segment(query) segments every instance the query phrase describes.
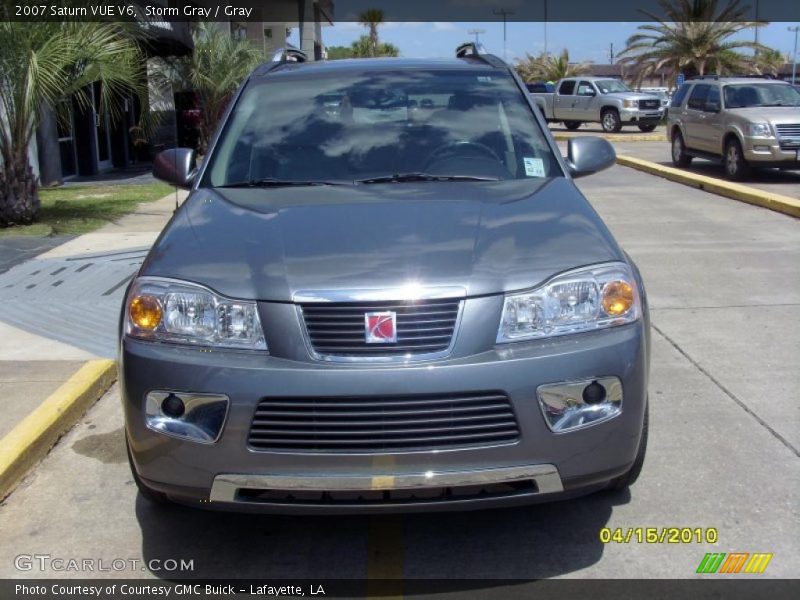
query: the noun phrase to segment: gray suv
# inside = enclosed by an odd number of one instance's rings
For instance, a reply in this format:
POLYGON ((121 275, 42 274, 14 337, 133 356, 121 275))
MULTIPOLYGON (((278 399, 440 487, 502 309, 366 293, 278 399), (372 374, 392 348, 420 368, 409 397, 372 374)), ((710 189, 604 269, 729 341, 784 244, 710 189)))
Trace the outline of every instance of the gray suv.
POLYGON ((722 162, 728 178, 739 181, 748 175, 751 167, 775 167, 783 169, 800 169, 800 91, 786 82, 753 78, 719 78, 715 76, 707 76, 686 82, 676 93, 668 110, 668 134, 672 148, 672 161, 678 167, 688 167, 694 157, 722 162))
POLYGON ((448 60, 370 59, 304 63, 302 54, 288 51, 252 72, 235 96, 202 165, 196 169, 191 149, 171 149, 156 157, 154 175, 192 191, 157 240, 128 289, 122 310, 119 366, 127 442, 134 480, 145 498, 219 509, 276 512, 371 512, 474 508, 533 502, 630 485, 639 475, 646 448, 649 323, 646 294, 638 271, 572 180, 612 165, 616 157, 608 142, 593 137, 572 140, 563 158, 515 72, 497 58, 467 44, 448 60))

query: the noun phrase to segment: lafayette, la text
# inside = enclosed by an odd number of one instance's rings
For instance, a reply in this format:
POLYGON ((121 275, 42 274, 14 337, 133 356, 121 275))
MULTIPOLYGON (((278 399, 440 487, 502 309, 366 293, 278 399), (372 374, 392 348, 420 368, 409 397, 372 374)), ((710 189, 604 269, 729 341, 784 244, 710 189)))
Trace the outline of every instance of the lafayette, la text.
POLYGON ((306 596, 307 590, 309 596, 324 596, 326 592, 321 584, 311 584, 306 587, 297 585, 252 585, 244 587, 227 584, 185 584, 165 585, 151 584, 69 585, 65 584, 39 585, 15 584, 15 595, 44 595, 82 597, 96 597, 117 595, 142 597, 157 596, 197 596, 201 597, 242 594, 266 597, 306 596))

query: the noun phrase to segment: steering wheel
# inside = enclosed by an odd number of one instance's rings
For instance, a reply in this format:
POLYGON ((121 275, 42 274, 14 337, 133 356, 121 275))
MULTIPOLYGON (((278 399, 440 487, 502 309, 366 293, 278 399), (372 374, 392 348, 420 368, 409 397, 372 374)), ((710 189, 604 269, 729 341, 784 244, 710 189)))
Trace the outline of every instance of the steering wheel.
POLYGON ((439 146, 429 153, 424 163, 423 170, 427 171, 431 164, 451 156, 464 154, 465 150, 473 154, 479 154, 498 162, 502 164, 502 160, 492 148, 482 143, 465 140, 457 140, 459 141, 445 143, 439 146))

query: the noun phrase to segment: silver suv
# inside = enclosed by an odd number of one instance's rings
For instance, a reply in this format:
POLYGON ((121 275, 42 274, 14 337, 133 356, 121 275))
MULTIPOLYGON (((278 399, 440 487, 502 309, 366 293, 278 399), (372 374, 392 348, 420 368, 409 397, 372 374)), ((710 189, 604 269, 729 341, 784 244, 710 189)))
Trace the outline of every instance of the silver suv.
POLYGON ((788 169, 800 169, 800 91, 783 81, 748 78, 719 78, 715 76, 691 79, 675 93, 668 111, 667 130, 672 146, 672 161, 676 166, 687 167, 695 156, 722 162, 729 179, 739 180, 747 176, 752 166, 788 169))

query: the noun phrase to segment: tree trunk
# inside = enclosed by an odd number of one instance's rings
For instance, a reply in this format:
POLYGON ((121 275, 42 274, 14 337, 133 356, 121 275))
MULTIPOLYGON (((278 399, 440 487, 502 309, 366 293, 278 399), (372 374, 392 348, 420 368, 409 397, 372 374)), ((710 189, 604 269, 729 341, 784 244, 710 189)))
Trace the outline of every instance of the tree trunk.
POLYGON ((23 224, 28 224, 36 220, 40 211, 40 202, 37 185, 34 174, 27 157, 27 152, 20 152, 11 155, 10 160, 5 161, 0 171, 0 227, 5 227, 23 224))

